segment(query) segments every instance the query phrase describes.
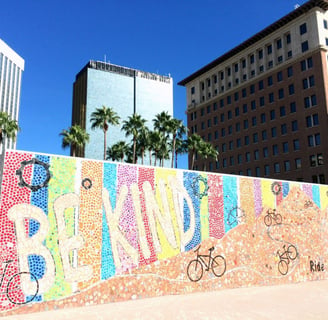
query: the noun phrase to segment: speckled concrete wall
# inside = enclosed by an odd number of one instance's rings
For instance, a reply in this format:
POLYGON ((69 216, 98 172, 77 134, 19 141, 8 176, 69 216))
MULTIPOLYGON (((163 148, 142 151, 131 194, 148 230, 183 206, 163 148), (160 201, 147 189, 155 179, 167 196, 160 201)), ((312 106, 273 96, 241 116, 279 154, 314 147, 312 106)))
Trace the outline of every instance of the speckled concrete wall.
POLYGON ((0 315, 5 315, 104 303, 172 294, 179 294, 244 286, 271 285, 312 280, 326 279, 328 186, 236 176, 139 166, 7 150, 4 160, 1 195, 0 233, 1 265, 0 315))

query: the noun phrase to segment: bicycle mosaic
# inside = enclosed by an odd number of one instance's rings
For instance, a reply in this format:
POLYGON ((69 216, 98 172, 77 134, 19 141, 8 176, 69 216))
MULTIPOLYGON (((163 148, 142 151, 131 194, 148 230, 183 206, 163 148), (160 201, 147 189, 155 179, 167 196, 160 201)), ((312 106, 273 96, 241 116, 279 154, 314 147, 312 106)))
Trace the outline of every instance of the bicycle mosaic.
POLYGON ((328 198, 328 186, 231 176, 209 173, 137 166, 8 150, 5 157, 1 195, 0 234, 0 316, 150 297, 168 294, 178 294, 254 285, 270 285, 311 280, 326 279, 327 216, 328 198))

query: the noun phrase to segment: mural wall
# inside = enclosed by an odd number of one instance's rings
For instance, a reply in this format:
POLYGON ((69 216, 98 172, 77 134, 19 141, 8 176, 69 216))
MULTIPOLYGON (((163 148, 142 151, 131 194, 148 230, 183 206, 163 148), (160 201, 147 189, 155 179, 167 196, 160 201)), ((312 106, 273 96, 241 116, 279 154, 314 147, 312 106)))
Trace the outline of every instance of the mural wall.
POLYGON ((327 222, 328 186, 227 175, 131 165, 7 150, 4 161, 1 191, 0 236, 0 315, 39 311, 104 303, 172 294, 179 294, 244 286, 271 285, 312 280, 326 279, 327 248, 328 230, 327 222))

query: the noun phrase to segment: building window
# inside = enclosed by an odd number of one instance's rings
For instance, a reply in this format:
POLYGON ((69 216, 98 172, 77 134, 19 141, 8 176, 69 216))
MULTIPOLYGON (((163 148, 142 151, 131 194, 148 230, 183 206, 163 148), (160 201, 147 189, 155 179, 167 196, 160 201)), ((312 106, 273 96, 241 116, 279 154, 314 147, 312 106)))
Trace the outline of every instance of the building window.
POLYGON ((207 127, 210 128, 211 126, 211 119, 208 119, 207 123, 207 127))
POLYGON ((233 150, 233 141, 229 141, 229 150, 233 150))
POLYGON ((195 94, 195 87, 191 87, 191 94, 195 94))
POLYGON ((228 128, 228 134, 231 135, 232 133, 232 126, 231 124, 228 128))
POLYGON ((271 128, 271 134, 272 138, 275 138, 277 136, 277 132, 276 127, 272 127, 274 128, 271 128))
POLYGON ((208 140, 209 142, 212 141, 212 134, 210 133, 208 133, 208 140))
POLYGON ((309 147, 313 147, 317 146, 321 144, 320 137, 320 133, 318 133, 316 134, 310 135, 306 138, 308 138, 308 145, 309 147))
POLYGON ((297 120, 293 120, 291 124, 292 124, 292 132, 294 132, 298 130, 298 124, 297 120))
POLYGON ((269 176, 270 174, 270 169, 269 165, 265 165, 264 168, 264 174, 265 176, 269 176))
POLYGON ((224 122, 224 115, 222 112, 220 115, 220 121, 223 122, 224 122))
POLYGON ((287 172, 291 170, 291 167, 290 162, 291 161, 288 160, 284 161, 284 171, 287 172))
POLYGON ((270 113, 270 120, 274 120, 275 118, 275 110, 271 110, 270 113))
POLYGON ((253 100, 251 102, 251 110, 255 110, 256 108, 256 102, 257 101, 253 100))
POLYGON ((277 146, 276 144, 272 146, 272 149, 273 155, 278 155, 278 144, 277 146))
POLYGON ((234 95, 234 101, 238 101, 239 99, 239 92, 235 92, 234 95))
POLYGON ((277 39, 276 42, 276 46, 278 50, 282 48, 282 40, 281 39, 277 39))
POLYGON ((291 58, 292 56, 292 50, 289 50, 287 53, 287 58, 291 58))
POLYGON ((245 88, 243 89, 242 90, 242 96, 244 99, 247 95, 247 92, 245 88))
POLYGON ((217 129, 214 133, 215 140, 217 140, 219 136, 217 129))
POLYGON ((225 137, 225 128, 222 128, 221 131, 221 137, 225 137))
POLYGON ((293 145, 294 151, 296 151, 300 150, 300 144, 298 139, 294 139, 296 140, 293 140, 293 145))
POLYGON ((313 67, 313 62, 312 57, 308 57, 310 58, 303 60, 300 62, 301 66, 301 70, 304 71, 309 69, 313 67))
POLYGON ((314 86, 315 84, 314 77, 313 75, 307 78, 303 79, 303 89, 306 89, 314 86))
POLYGON ((260 177, 260 168, 258 167, 255 168, 255 173, 256 177, 260 177))
POLYGON ((274 163, 274 172, 276 173, 280 173, 280 164, 278 163, 274 163))
POLYGON ((241 140, 239 137, 236 141, 237 148, 240 148, 241 146, 241 140))
POLYGON ((251 158, 250 156, 250 152, 246 152, 245 156, 245 160, 246 162, 250 162, 251 158))
POLYGON ((242 155, 240 154, 238 154, 237 159, 238 164, 241 164, 242 162, 242 155))
POLYGON ((254 160, 259 160, 259 150, 255 150, 254 153, 254 160))
POLYGON ((268 157, 268 149, 269 148, 265 147, 263 149, 263 157, 266 158, 268 157))
POLYGON ((295 92, 294 84, 290 84, 288 87, 288 89, 289 95, 293 95, 295 92))
POLYGON ((240 111, 239 107, 236 107, 235 110, 235 116, 239 116, 240 112, 240 111))
POLYGON ((282 71, 281 71, 277 73, 277 81, 280 82, 283 80, 283 76, 282 71))
POLYGON ((293 75, 293 67, 291 66, 287 68, 287 73, 288 77, 294 76, 293 75))
POLYGON ((267 114, 263 113, 260 115, 261 121, 261 123, 265 123, 266 121, 266 115, 267 114))
POLYGON ((284 89, 282 88, 281 87, 278 91, 278 97, 279 99, 283 99, 284 97, 284 89))
POLYGON ((272 54, 272 45, 268 45, 267 48, 267 53, 268 55, 272 54))
POLYGON ((256 126, 257 122, 256 116, 252 117, 252 126, 256 126))
POLYGON ((265 130, 263 130, 261 134, 262 138, 263 141, 267 140, 267 131, 265 130))
POLYGON ((286 124, 282 124, 281 127, 281 133, 282 135, 286 135, 287 133, 287 125, 286 124))
POLYGON ((259 90, 263 90, 264 88, 264 84, 263 80, 261 80, 258 82, 258 86, 259 90))
POLYGON ((269 76, 267 79, 268 86, 272 86, 273 84, 273 80, 272 76, 269 76))
POLYGON ((283 61, 283 57, 281 54, 279 57, 278 55, 277 62, 280 63, 283 61))
POLYGON ((252 175, 251 171, 252 170, 248 168, 247 171, 247 176, 251 176, 252 175))
POLYGON ((224 100, 222 99, 220 99, 220 108, 223 108, 224 106, 224 100))
POLYGON ((255 90, 255 86, 253 83, 250 87, 250 94, 254 94, 255 90))
POLYGON ((290 113, 295 113, 296 111, 296 103, 295 102, 291 102, 290 105, 290 113))
POLYGON ((253 143, 257 143, 258 141, 258 133, 254 133, 253 136, 253 143))
POLYGON ((296 158, 295 161, 295 167, 296 169, 300 169, 301 167, 301 159, 300 158, 296 158))
POLYGON ((288 143, 289 142, 284 142, 283 145, 283 153, 288 153, 289 152, 288 143))
POLYGON ((320 153, 321 154, 311 155, 310 158, 310 166, 313 167, 319 166, 324 164, 323 157, 324 156, 320 153))
POLYGON ((285 106, 281 106, 280 109, 280 117, 282 117, 286 116, 286 110, 285 106))
POLYGON ((258 58, 259 60, 263 59, 263 51, 261 48, 258 52, 258 58))
POLYGON ((274 101, 274 93, 269 93, 269 103, 273 103, 274 101))
POLYGON ((286 34, 286 42, 287 44, 291 43, 291 36, 288 32, 288 34, 286 34))
POLYGON ((319 119, 318 114, 314 114, 310 116, 307 116, 306 119, 306 125, 308 128, 311 127, 319 125, 319 119))
POLYGON ((307 24, 306 23, 302 23, 304 24, 300 25, 300 35, 302 35, 306 33, 307 31, 307 24))
POLYGON ((211 106, 209 106, 211 105, 207 106, 207 113, 208 115, 211 111, 211 106))
POLYGON ((240 123, 238 123, 240 122, 236 123, 235 129, 236 127, 236 132, 239 132, 240 130, 240 123))
POLYGON ((262 107, 265 105, 265 99, 263 96, 259 98, 259 102, 261 108, 262 107))
POLYGON ((247 111, 248 107, 247 109, 247 104, 243 104, 243 113, 247 113, 248 109, 247 111))
POLYGON ((226 149, 226 143, 223 143, 221 147, 222 148, 222 152, 226 152, 227 147, 226 149))
POLYGON ((239 68, 239 66, 237 62, 234 66, 234 71, 237 72, 238 72, 239 68))
POLYGON ((251 54, 249 58, 250 60, 250 64, 253 64, 255 60, 254 55, 253 53, 252 56, 251 54))
POLYGON ((304 104, 305 108, 309 108, 317 105, 317 102, 316 95, 310 95, 312 96, 306 97, 304 99, 304 104))
POLYGON ((244 129, 248 129, 249 125, 248 126, 248 121, 246 118, 244 121, 244 129))
POLYGON ((227 103, 228 105, 231 104, 231 96, 227 96, 227 103))
POLYGON ((218 123, 218 117, 216 116, 214 116, 213 121, 214 125, 217 125, 218 123))
POLYGON ((249 145, 249 136, 245 136, 244 138, 244 142, 245 146, 249 145))
POLYGON ((327 20, 324 19, 323 22, 324 28, 327 29, 328 29, 328 25, 327 20))
POLYGON ((302 52, 304 52, 308 51, 309 48, 308 41, 303 41, 305 42, 302 42, 301 46, 302 52))
POLYGON ((228 112, 228 119, 232 119, 232 113, 230 109, 228 112))

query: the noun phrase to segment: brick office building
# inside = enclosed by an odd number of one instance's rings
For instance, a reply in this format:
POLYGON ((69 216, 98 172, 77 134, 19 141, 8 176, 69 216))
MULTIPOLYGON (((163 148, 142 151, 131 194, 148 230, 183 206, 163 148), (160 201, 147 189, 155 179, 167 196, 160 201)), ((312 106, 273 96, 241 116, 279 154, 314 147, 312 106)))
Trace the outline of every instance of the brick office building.
MULTIPOLYGON (((178 83, 187 89, 187 120, 190 133, 196 133, 213 144, 220 153, 218 160, 207 160, 207 167, 210 171, 253 176, 321 183, 326 183, 328 179, 328 124, 327 117, 328 89, 327 85, 328 81, 327 51, 328 47, 328 0, 310 0, 301 6, 178 83)), ((198 157, 195 163, 195 169, 201 169, 204 161, 198 157)))

